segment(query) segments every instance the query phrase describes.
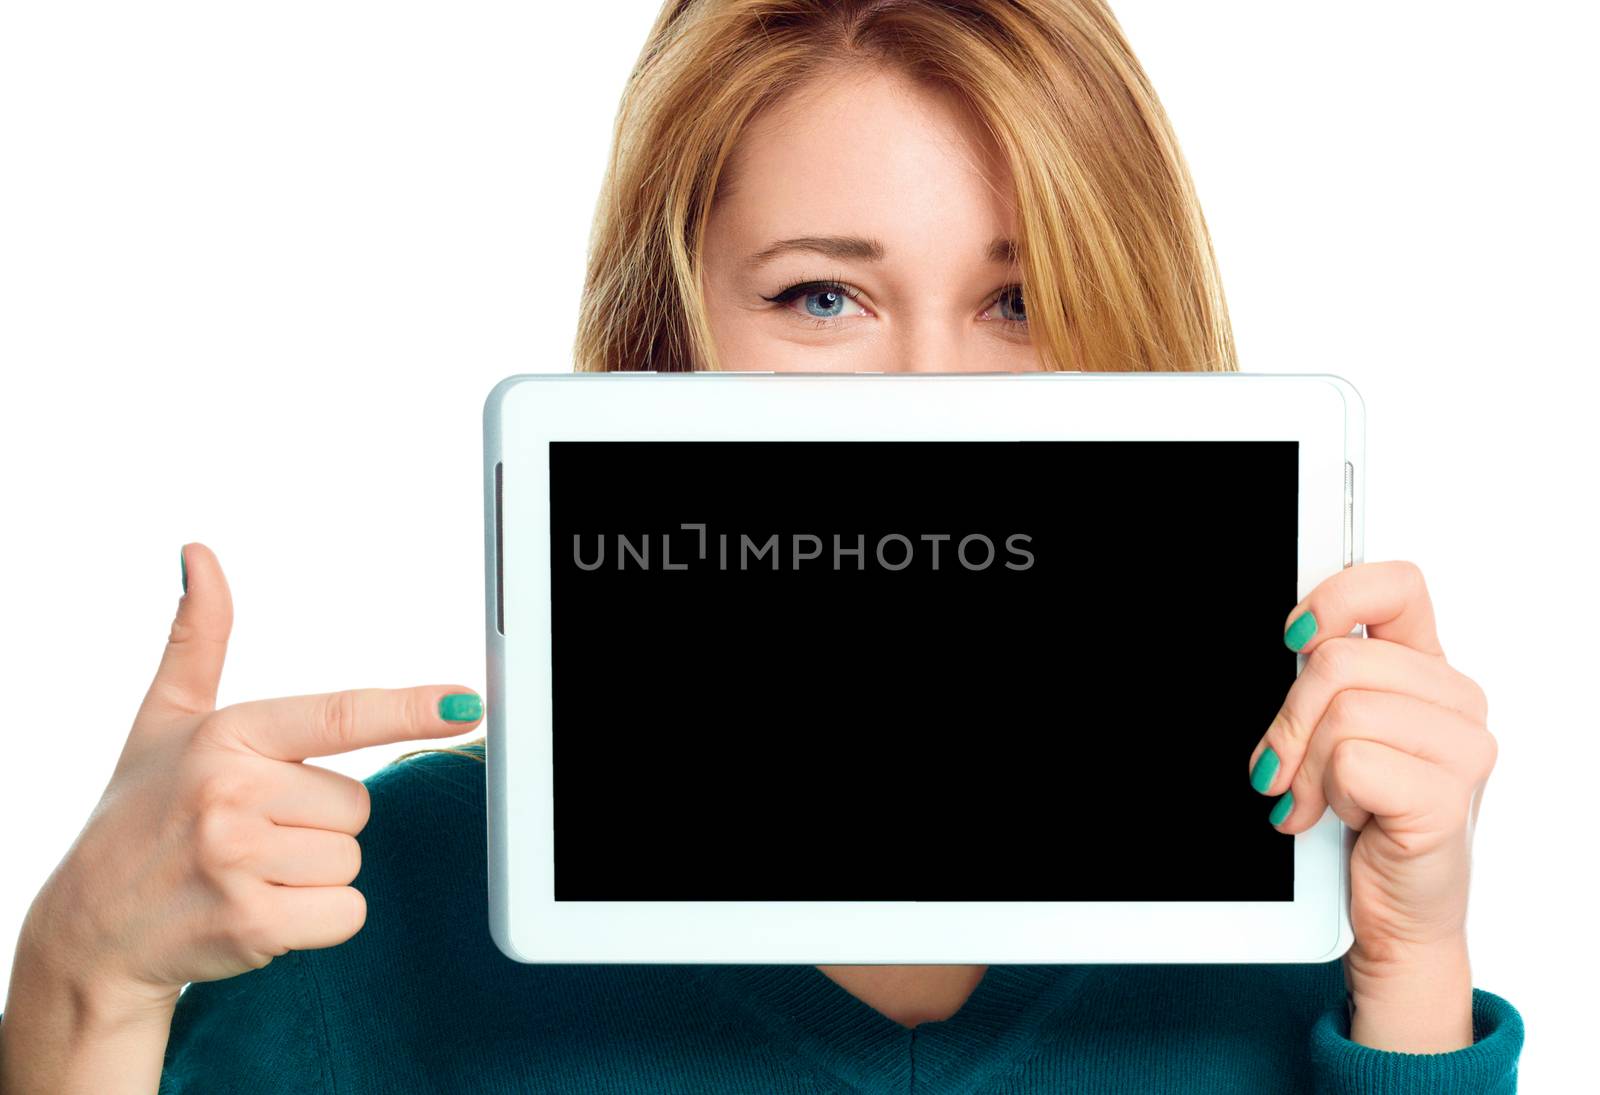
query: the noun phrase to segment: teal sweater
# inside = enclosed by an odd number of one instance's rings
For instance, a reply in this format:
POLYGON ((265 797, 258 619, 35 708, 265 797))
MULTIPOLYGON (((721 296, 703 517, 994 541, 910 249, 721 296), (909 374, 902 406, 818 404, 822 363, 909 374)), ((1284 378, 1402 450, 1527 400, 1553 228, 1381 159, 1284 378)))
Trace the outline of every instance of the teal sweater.
POLYGON ((360 837, 364 863, 355 884, 368 898, 368 921, 355 938, 335 948, 290 953, 239 977, 189 986, 176 1007, 160 1091, 164 1095, 287 1093, 680 1093, 690 1095, 794 1093, 1230 1093, 1512 1093, 1524 1028, 1517 1010, 1493 993, 1473 991, 1474 1045, 1447 1054, 1419 1055, 1374 1050, 1349 1041, 1342 964, 992 966, 954 1017, 906 1029, 848 993, 812 966, 638 965, 522 965, 502 956, 487 933, 483 763, 452 754, 430 754, 391 765, 370 778, 372 818, 360 837))

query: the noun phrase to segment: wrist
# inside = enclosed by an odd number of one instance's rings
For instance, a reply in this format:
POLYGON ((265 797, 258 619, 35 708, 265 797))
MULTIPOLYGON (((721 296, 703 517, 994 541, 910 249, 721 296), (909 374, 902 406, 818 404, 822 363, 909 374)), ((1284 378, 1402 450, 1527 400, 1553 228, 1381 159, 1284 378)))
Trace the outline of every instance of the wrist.
POLYGON ((25 919, 19 935, 12 974, 11 997, 24 994, 34 1007, 40 1008, 71 1027, 94 1035, 152 1023, 162 1025, 168 1024, 182 987, 149 985, 115 971, 82 944, 54 929, 65 923, 62 913, 50 909, 48 894, 42 891, 25 919))
POLYGON ((0 1090, 9 1095, 115 1095, 153 1092, 159 1084, 162 1061, 178 994, 153 991, 80 970, 25 935, 19 942, 0 1029, 0 1090))
POLYGON ((1377 1049, 1416 1053, 1441 1053, 1465 1048, 1473 1043, 1471 968, 1465 939, 1462 935, 1426 945, 1384 948, 1378 956, 1353 947, 1346 960, 1346 980, 1349 991, 1351 1040, 1377 1049))

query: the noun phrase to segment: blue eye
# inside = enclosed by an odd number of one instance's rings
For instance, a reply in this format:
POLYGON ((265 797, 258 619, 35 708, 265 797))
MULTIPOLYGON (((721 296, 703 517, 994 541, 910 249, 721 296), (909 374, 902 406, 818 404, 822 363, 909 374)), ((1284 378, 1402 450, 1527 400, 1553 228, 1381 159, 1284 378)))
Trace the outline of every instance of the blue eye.
POLYGON ((828 320, 855 314, 865 314, 865 310, 855 303, 857 293, 841 283, 830 281, 813 281, 794 285, 780 291, 776 296, 762 298, 785 308, 805 318, 828 320), (805 312, 786 307, 797 300, 801 301, 805 312), (856 309, 855 313, 846 312, 851 307, 856 309))
POLYGON ((1002 292, 995 302, 1000 309, 1002 318, 1009 321, 1018 322, 1026 322, 1026 310, 1023 298, 1023 291, 1021 286, 1012 286, 1002 292))
POLYGON ((820 317, 831 318, 842 313, 846 298, 843 294, 830 290, 804 294, 805 309, 811 314, 820 317))

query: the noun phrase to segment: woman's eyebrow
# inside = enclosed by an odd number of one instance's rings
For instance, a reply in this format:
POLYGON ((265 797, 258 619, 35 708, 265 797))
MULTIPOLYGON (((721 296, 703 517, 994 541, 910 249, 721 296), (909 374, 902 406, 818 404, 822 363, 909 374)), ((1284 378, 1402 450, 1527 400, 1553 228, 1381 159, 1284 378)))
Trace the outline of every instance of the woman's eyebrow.
MULTIPOLYGON (((811 252, 835 259, 850 259, 873 262, 883 260, 886 251, 880 241, 856 236, 807 236, 780 240, 751 255, 746 261, 746 268, 757 267, 784 253, 795 251, 811 252)), ((1000 236, 989 244, 985 256, 987 260, 994 263, 1012 264, 1018 259, 1015 241, 1000 236)))

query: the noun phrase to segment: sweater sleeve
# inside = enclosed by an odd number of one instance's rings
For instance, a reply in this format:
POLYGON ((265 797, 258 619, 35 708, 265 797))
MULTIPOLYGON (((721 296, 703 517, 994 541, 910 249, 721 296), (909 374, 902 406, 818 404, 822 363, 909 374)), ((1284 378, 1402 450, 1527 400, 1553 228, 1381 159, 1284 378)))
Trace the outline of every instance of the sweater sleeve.
POLYGON ((1468 1095, 1512 1095, 1516 1090, 1517 1064, 1524 1037, 1522 1017, 1507 1000, 1475 987, 1473 991, 1473 1045, 1451 1052, 1420 1054, 1381 1050, 1350 1041, 1350 1018, 1346 1001, 1321 1013, 1312 1030, 1310 1047, 1317 1095, 1436 1095, 1447 1092, 1468 1095))
POLYGON ((172 1023, 157 1095, 190 1095, 225 1092, 235 1095, 325 1095, 333 1091, 318 989, 305 954, 291 950, 259 969, 223 980, 190 984, 179 998, 172 1023))

